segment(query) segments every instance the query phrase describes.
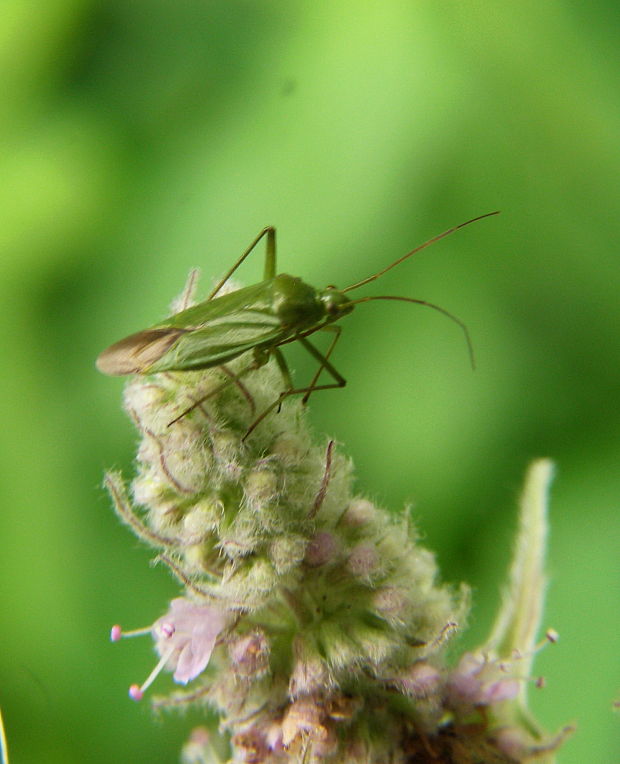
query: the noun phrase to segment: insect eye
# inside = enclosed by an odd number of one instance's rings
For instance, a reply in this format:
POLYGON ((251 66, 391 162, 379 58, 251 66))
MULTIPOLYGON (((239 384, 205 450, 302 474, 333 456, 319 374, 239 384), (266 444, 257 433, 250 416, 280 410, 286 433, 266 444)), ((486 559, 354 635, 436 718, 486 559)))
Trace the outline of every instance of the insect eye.
POLYGON ((334 315, 338 313, 339 311, 339 303, 335 301, 330 300, 328 301, 327 302, 327 311, 330 315, 334 315))
POLYGON ((348 308, 349 301, 335 286, 329 286, 322 292, 321 299, 325 308, 326 313, 331 316, 339 316, 349 312, 352 308, 348 308))

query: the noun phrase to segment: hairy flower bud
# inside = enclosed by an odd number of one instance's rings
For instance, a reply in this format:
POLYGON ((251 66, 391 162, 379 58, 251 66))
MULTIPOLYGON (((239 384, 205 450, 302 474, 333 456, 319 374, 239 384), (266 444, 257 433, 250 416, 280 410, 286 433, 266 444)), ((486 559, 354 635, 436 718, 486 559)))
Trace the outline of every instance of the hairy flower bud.
POLYGON ((254 471, 249 474, 245 482, 245 490, 246 498, 251 506, 259 507, 270 503, 276 499, 278 492, 278 479, 275 473, 266 469, 260 469, 254 471))
POLYGON ((327 564, 335 559, 339 551, 340 547, 338 539, 333 533, 326 531, 320 531, 314 535, 307 546, 304 560, 306 564, 311 567, 318 567, 327 564))
POLYGON ((347 567, 353 575, 363 579, 370 580, 378 571, 380 564, 380 557, 375 547, 369 544, 360 544, 353 549, 350 553, 347 562, 347 567))
POLYGON ((266 672, 269 665, 270 645, 264 632, 257 629, 248 634, 234 639, 228 646, 231 662, 231 669, 240 676, 257 678, 266 672))
POLYGON ((358 528, 369 525, 377 518, 377 511, 373 504, 369 500, 361 498, 356 498, 350 502, 342 519, 342 524, 351 528, 358 528))
POLYGON ((273 540, 270 546, 269 554, 271 562, 276 572, 280 575, 284 574, 293 569, 298 567, 304 557, 307 541, 302 536, 290 534, 279 537, 273 540))
POLYGON ((331 686, 330 675, 327 665, 314 642, 306 636, 297 635, 293 643, 293 665, 289 682, 289 694, 291 698, 318 693, 331 686))
POLYGON ((441 672, 433 666, 421 660, 398 675, 392 680, 395 686, 403 693, 417 699, 426 699, 436 696, 442 682, 441 672))
POLYGON ((328 731, 323 722, 323 710, 317 700, 309 697, 292 702, 288 707, 282 725, 282 739, 285 747, 290 746, 297 737, 306 736, 311 740, 320 742, 325 741, 328 736, 328 731))

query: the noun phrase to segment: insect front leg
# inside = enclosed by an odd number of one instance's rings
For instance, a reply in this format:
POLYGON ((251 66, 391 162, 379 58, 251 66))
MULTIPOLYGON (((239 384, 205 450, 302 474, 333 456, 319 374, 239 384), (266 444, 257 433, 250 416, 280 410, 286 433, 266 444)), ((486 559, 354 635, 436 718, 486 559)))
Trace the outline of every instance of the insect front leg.
MULTIPOLYGON (((333 338, 324 356, 325 360, 328 360, 335 347, 335 346, 339 339, 342 331, 341 327, 337 325, 330 325, 323 327, 323 330, 333 332, 335 336, 333 338)), ((325 367, 322 363, 317 370, 313 378, 310 383, 308 393, 307 391, 302 400, 302 404, 306 404, 311 394, 316 388, 316 384, 321 373, 325 367)))
POLYGON ((232 275, 250 254, 263 237, 267 236, 266 247, 266 252, 264 272, 264 279, 268 279, 276 276, 276 229, 272 226, 266 226, 258 235, 244 252, 237 260, 209 295, 207 299, 210 300, 214 298, 232 275))
POLYGON ((310 386, 292 391, 289 393, 297 393, 306 392, 310 394, 316 390, 340 388, 346 386, 346 380, 335 368, 328 359, 329 354, 332 352, 341 332, 341 327, 335 326, 330 329, 335 331, 336 335, 330 346, 326 355, 324 355, 317 349, 302 335, 297 338, 304 348, 319 361, 320 366, 310 386), (323 369, 329 373, 335 381, 334 383, 325 385, 314 385, 314 383, 323 369))
MULTIPOLYGON (((303 336, 299 335, 295 339, 301 343, 304 347, 320 364, 319 374, 324 369, 330 374, 335 381, 329 384, 315 385, 317 374, 310 385, 302 388, 295 388, 291 385, 289 389, 283 391, 273 403, 265 410, 261 414, 253 423, 247 431, 242 439, 243 442, 256 428, 276 407, 280 407, 284 399, 292 395, 301 394, 310 394, 314 391, 341 388, 346 385, 346 380, 334 367, 325 355, 324 355, 317 349, 303 336)), ((281 353, 277 347, 272 351, 277 360, 279 355, 288 373, 288 368, 281 353)), ((328 352, 332 351, 335 341, 333 341, 328 352)), ((339 338, 339 331, 337 332, 335 340, 339 338)), ((339 330, 339 326, 333 328, 339 330)))

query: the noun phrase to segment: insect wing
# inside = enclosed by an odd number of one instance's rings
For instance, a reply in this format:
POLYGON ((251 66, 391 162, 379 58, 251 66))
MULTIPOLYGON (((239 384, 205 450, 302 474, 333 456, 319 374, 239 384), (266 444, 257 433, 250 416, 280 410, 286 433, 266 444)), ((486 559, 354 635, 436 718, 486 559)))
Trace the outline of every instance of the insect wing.
POLYGON ((177 334, 176 340, 163 355, 146 369, 145 373, 167 371, 200 369, 218 366, 236 358, 246 352, 263 345, 270 347, 278 344, 289 334, 283 330, 277 317, 260 311, 245 309, 227 315, 218 319, 213 319, 205 326, 177 334))
POLYGON ((271 281, 266 281, 201 303, 171 316, 159 324, 126 337, 103 351, 97 360, 98 370, 110 375, 122 375, 160 371, 208 368, 226 362, 263 343, 277 344, 282 334, 281 325, 272 308, 271 281))
POLYGON ((112 345, 101 353, 97 359, 96 366, 102 373, 114 376, 122 376, 137 373, 144 373, 150 366, 164 355, 185 330, 170 328, 152 328, 133 334, 112 345))
POLYGON ((171 316, 151 328, 155 329, 170 328, 172 327, 187 330, 199 329, 213 321, 237 312, 250 309, 268 313, 272 312, 272 298, 271 291, 272 279, 257 284, 241 288, 232 292, 204 301, 171 316))
POLYGON ((180 332, 164 354, 146 369, 146 373, 170 370, 187 370, 213 367, 227 362, 264 343, 271 344, 278 342, 282 334, 281 323, 273 311, 272 279, 206 301, 170 317, 159 328, 180 332))

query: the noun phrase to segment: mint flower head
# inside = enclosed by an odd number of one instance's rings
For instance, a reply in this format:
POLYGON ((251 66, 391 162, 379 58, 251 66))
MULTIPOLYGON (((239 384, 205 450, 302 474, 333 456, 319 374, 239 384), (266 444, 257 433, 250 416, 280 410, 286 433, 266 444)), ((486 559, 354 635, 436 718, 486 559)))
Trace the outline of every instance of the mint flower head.
MULTIPOLYGON (((273 407, 283 383, 277 363, 269 362, 257 367, 243 355, 223 367, 189 372, 167 372, 132 378, 125 390, 125 407, 140 434, 136 474, 128 489, 119 473, 107 473, 105 483, 120 519, 148 546, 179 582, 182 592, 149 629, 125 633, 113 626, 112 639, 150 633, 160 660, 146 682, 131 687, 130 696, 139 701, 163 669, 185 688, 152 699, 157 708, 208 706, 219 713, 219 732, 197 728, 183 751, 186 762, 364 762, 520 762, 539 746, 553 748, 557 742, 544 737, 525 713, 523 675, 529 671, 530 636, 537 626, 543 586, 534 587, 533 562, 522 559, 544 519, 544 479, 527 483, 543 520, 527 522, 519 543, 511 592, 488 644, 450 665, 445 654, 466 621, 469 604, 468 589, 441 584, 433 555, 421 545, 406 513, 392 515, 354 491, 352 465, 332 440, 311 436, 300 400, 289 397, 273 407)), ((543 538, 538 538, 536 566, 542 566, 543 538)), ((189 288, 180 299, 183 306, 189 305, 189 288)))

